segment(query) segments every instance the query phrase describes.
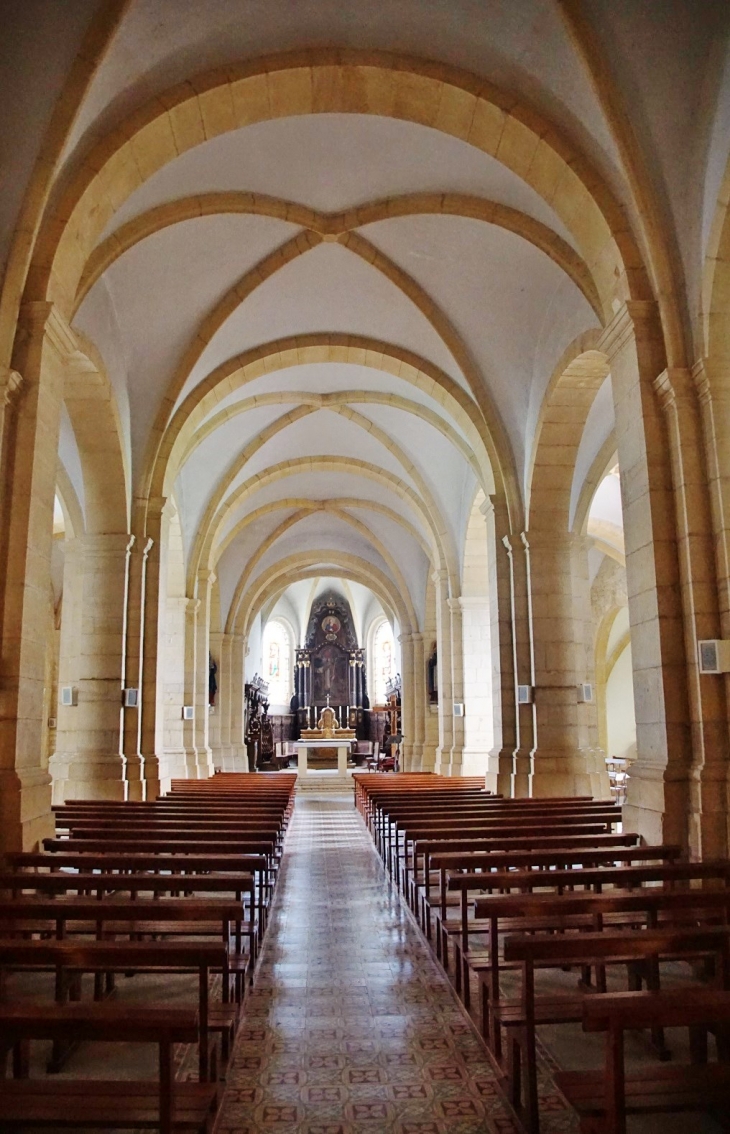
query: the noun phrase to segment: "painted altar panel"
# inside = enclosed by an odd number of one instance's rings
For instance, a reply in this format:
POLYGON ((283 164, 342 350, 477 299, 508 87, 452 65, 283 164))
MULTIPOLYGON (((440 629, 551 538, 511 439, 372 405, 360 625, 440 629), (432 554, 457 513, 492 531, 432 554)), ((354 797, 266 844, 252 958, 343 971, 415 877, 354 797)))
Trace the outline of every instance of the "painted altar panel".
POLYGON ((349 652, 329 643, 312 652, 311 659, 313 678, 313 704, 324 704, 329 693, 331 705, 347 705, 349 701, 349 652))

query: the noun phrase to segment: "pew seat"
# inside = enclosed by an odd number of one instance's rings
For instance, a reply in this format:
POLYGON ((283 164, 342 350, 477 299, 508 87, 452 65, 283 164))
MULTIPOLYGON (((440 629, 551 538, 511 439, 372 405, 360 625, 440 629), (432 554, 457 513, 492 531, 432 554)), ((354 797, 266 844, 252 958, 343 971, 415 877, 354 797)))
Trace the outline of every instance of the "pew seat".
MULTIPOLYGON (((172 1044, 193 1043, 198 1040, 198 1025, 195 1011, 121 1007, 115 1004, 5 1004, 0 1006, 0 1050, 4 1056, 34 1040, 156 1043, 159 1050, 159 1081, 39 1080, 24 1078, 0 1079, 0 1130, 15 1131, 28 1128, 105 1129, 143 1128, 160 1130, 161 1134, 203 1134, 211 1129, 217 1102, 217 1087, 210 1083, 174 1083, 172 1044)), ((14 1052, 15 1076, 24 1076, 24 1060, 14 1052)))

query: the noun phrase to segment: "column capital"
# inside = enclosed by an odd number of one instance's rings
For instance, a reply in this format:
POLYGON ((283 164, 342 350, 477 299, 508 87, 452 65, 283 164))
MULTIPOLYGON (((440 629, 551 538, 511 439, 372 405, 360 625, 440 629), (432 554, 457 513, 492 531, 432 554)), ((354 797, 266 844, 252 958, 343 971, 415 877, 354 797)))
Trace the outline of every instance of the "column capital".
POLYGON ((598 342, 598 349, 607 355, 610 362, 636 333, 637 326, 641 324, 645 326, 654 323, 658 317, 658 311, 656 303, 652 300, 634 300, 625 302, 619 307, 611 321, 604 330, 598 342))
POLYGON ((205 583, 212 585, 216 582, 217 577, 214 571, 209 569, 202 569, 197 572, 197 578, 199 583, 205 583))
POLYGON ((479 507, 481 514, 486 518, 494 514, 495 508, 491 497, 487 496, 479 507))
POLYGON ((22 375, 18 371, 5 367, 0 367, 0 403, 5 406, 9 405, 20 388, 23 381, 22 375))
POLYGON ((185 604, 185 612, 188 616, 196 614, 201 605, 201 600, 196 598, 195 599, 187 598, 184 600, 185 604))
POLYGON ((21 305, 18 320, 20 330, 27 335, 41 332, 47 335, 50 341, 62 358, 69 359, 78 351, 78 341, 68 322, 53 303, 45 301, 34 301, 21 305))
POLYGON ((447 600, 447 606, 451 612, 461 612, 462 608, 462 601, 463 601, 461 597, 453 597, 448 599, 447 600))
POLYGON ((445 568, 437 568, 432 572, 431 577, 432 582, 437 586, 440 584, 448 584, 448 570, 445 568))
POLYGON ((693 385, 692 376, 689 369, 674 367, 665 369, 655 378, 653 384, 662 409, 666 411, 675 406, 678 398, 684 398, 691 397, 693 393, 693 385))

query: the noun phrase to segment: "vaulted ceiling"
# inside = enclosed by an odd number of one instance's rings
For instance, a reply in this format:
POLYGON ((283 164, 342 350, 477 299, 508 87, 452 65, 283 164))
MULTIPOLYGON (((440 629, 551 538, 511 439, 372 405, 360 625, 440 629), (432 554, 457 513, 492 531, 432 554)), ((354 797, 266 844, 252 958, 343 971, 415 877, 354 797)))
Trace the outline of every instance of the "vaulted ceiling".
MULTIPOLYGON (((606 312, 573 227, 499 148, 492 155, 447 131, 398 115, 327 112, 276 116, 225 130, 161 162, 125 196, 92 245, 75 302, 72 327, 100 354, 115 393, 133 496, 146 477, 156 429, 185 419, 171 482, 192 574, 203 562, 217 571, 224 622, 248 593, 269 603, 299 575, 377 580, 377 597, 401 619, 422 627, 427 575, 436 563, 459 575, 468 518, 477 490, 493 493, 496 475, 524 500, 543 399, 558 363, 576 339, 600 328, 606 312)), ((642 249, 647 239, 635 177, 605 97, 592 79, 555 0, 285 0, 131 0, 90 83, 61 154, 50 196, 58 202, 92 148, 138 108, 204 72, 295 50, 383 51, 458 67, 536 109, 581 153, 633 224, 642 249)), ((660 23, 654 6, 630 0, 585 0, 584 12, 645 155, 649 187, 683 283, 681 320, 692 337, 703 255, 730 139, 727 44, 730 9, 719 1, 664 0, 660 23)), ((2 4, 5 108, 0 144, 10 156, 0 210, 0 255, 6 256, 34 161, 82 37, 104 6, 97 0, 7 0, 2 4)), ((573 488, 574 509, 584 480, 610 438, 613 422, 608 380, 587 420, 573 488)), ((63 420, 60 457, 83 505, 83 487, 71 421, 63 420)))

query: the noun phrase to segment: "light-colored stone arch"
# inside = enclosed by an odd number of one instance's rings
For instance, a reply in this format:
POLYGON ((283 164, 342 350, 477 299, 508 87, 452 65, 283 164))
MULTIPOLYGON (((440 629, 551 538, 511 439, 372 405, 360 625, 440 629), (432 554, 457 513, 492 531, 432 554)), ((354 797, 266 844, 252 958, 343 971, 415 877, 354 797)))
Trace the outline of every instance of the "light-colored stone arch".
MULTIPOLYGON (((408 586, 395 558, 388 550, 383 543, 367 526, 346 512, 333 506, 329 503, 318 509, 338 518, 355 530, 367 540, 386 564, 395 582, 407 608, 410 621, 413 626, 417 628, 418 620, 408 586)), ((240 576, 231 605, 231 612, 236 609, 258 565, 269 550, 290 530, 312 514, 312 509, 301 509, 283 520, 261 544, 257 550, 248 560, 240 576)), ((230 615, 226 630, 231 632, 230 615)))
POLYGON ((90 534, 106 534, 129 531, 130 513, 129 489, 130 472, 122 439, 122 429, 116 396, 102 359, 96 347, 79 332, 74 332, 80 348, 69 358, 64 383, 64 403, 69 414, 78 449, 83 474, 86 528, 90 534))
POLYGON ((326 113, 369 113, 426 125, 459 138, 493 156, 518 175, 550 204, 574 237, 596 283, 607 322, 619 287, 622 298, 648 296, 648 284, 626 217, 607 184, 550 121, 482 79, 437 63, 385 53, 315 49, 276 56, 201 75, 162 94, 135 112, 86 154, 42 229, 29 278, 31 297, 49 298, 69 311, 90 252, 118 208, 146 179, 182 153, 210 138, 261 121, 299 114, 326 113))
POLYGON ((215 565, 233 540, 248 526, 264 516, 269 516, 274 510, 295 509, 301 512, 327 512, 331 510, 341 511, 349 509, 370 510, 388 518, 409 534, 427 558, 431 558, 431 548, 416 527, 401 514, 381 503, 364 498, 352 497, 333 497, 326 500, 314 500, 303 497, 286 497, 249 512, 231 528, 213 547, 213 561, 215 565))
POLYGON ((600 387, 608 374, 608 363, 604 354, 597 349, 599 332, 589 331, 580 336, 569 345, 554 370, 544 397, 536 430, 528 481, 528 530, 568 531, 571 492, 576 459, 588 414, 600 387))
POLYGON ((233 623, 236 632, 246 636, 254 619, 272 595, 283 590, 293 582, 331 572, 332 566, 344 577, 368 587, 395 612, 403 633, 411 633, 413 629, 409 621, 407 609, 392 580, 375 566, 358 556, 335 549, 324 549, 297 553, 280 560, 254 581, 249 589, 241 598, 233 623))
POLYGON ((343 212, 325 214, 303 205, 273 197, 241 191, 220 191, 197 194, 159 205, 123 224, 94 248, 85 267, 74 302, 74 312, 104 272, 122 255, 141 241, 169 226, 205 216, 239 214, 263 216, 295 224, 320 236, 342 238, 355 229, 382 220, 425 214, 462 217, 497 226, 522 237, 552 259, 576 284, 601 321, 602 313, 594 282, 584 262, 566 241, 545 224, 510 206, 474 195, 458 193, 410 193, 371 202, 343 212))
MULTIPOLYGON (((489 482, 499 466, 490 437, 478 408, 463 388, 438 367, 410 351, 366 336, 343 334, 314 333, 308 335, 287 337, 259 346, 229 359, 214 370, 191 391, 176 411, 164 433, 152 438, 146 470, 142 478, 141 494, 147 498, 169 495, 191 437, 219 402, 247 384, 277 371, 311 363, 341 363, 358 365, 393 375, 423 391, 442 405, 464 433, 480 464, 481 480, 489 482)), ((504 493, 512 515, 520 516, 520 501, 509 495, 502 480, 498 477, 494 490, 500 498, 504 493)))
POLYGON ((433 512, 428 505, 411 486, 374 465, 356 458, 323 456, 319 457, 304 457, 270 466, 249 480, 238 486, 211 516, 206 525, 200 524, 194 550, 190 557, 188 572, 189 585, 199 569, 210 569, 215 544, 230 515, 265 485, 305 471, 347 472, 366 477, 384 485, 408 504, 420 518, 432 539, 432 559, 449 572, 452 580, 458 583, 458 565, 453 549, 443 544, 441 527, 436 524, 433 512))
MULTIPOLYGON (((369 390, 343 390, 327 394, 321 394, 291 391, 278 391, 243 400, 221 410, 203 423, 191 437, 181 461, 181 465, 190 457, 197 447, 221 425, 235 417, 254 408, 280 404, 304 404, 317 408, 326 408, 356 404, 368 404, 385 405, 412 414, 436 428, 460 454, 472 470, 479 483, 484 487, 484 471, 473 452, 457 431, 442 417, 422 404, 395 394, 369 390)), ((489 492, 489 484, 493 485, 491 478, 484 490, 489 492)))
POLYGON ((57 463, 56 480, 56 491, 63 511, 66 531, 66 538, 77 538, 83 535, 85 531, 85 519, 77 493, 63 463, 59 458, 57 463))

